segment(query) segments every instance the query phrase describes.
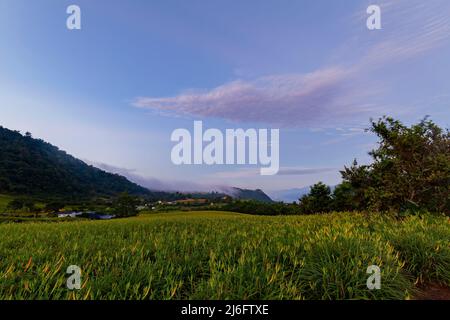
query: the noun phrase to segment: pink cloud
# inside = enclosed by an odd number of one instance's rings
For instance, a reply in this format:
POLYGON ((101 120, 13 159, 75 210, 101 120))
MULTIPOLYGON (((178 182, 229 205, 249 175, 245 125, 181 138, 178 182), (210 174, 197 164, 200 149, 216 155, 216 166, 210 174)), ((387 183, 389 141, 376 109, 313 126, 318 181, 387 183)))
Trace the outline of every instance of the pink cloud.
MULTIPOLYGON (((442 0, 425 6, 422 1, 412 0, 381 1, 384 27, 379 31, 381 36, 369 37, 365 33, 361 38, 370 38, 369 43, 362 39, 362 44, 366 49, 362 55, 354 61, 331 66, 321 67, 314 71, 306 74, 284 74, 258 78, 250 81, 236 80, 205 91, 190 90, 172 97, 139 97, 132 103, 136 107, 143 108, 165 113, 195 117, 206 117, 219 118, 239 122, 248 122, 267 123, 276 127, 321 126, 345 125, 369 117, 379 116, 387 111, 381 105, 370 99, 383 90, 382 85, 373 81, 368 75, 374 70, 380 69, 394 63, 402 63, 407 59, 419 56, 448 42, 450 35, 450 6, 448 0, 442 0)), ((366 17, 365 9, 359 18, 366 17)))
POLYGON ((346 113, 346 109, 350 103, 351 93, 343 93, 349 89, 349 82, 352 72, 341 67, 334 67, 307 74, 294 74, 265 77, 250 81, 237 80, 220 86, 205 92, 189 92, 173 97, 160 98, 144 97, 137 98, 132 105, 137 107, 198 117, 208 117, 221 118, 239 122, 259 122, 290 126, 307 124, 332 115, 337 116, 346 113), (344 96, 349 99, 342 99, 344 96))

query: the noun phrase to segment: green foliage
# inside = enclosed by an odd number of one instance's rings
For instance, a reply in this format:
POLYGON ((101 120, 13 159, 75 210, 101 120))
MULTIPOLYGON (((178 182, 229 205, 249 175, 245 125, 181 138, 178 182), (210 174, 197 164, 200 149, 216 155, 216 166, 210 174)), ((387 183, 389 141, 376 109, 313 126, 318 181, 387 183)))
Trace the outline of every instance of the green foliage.
POLYGON ((349 182, 345 181, 344 182, 336 186, 333 192, 332 198, 332 202, 331 206, 334 211, 353 211, 358 207, 355 203, 356 194, 355 190, 349 182))
POLYGON ((401 259, 406 262, 404 268, 420 282, 438 282, 444 285, 450 286, 450 239, 449 235, 450 227, 450 220, 443 218, 436 218, 426 215, 422 216, 410 216, 406 218, 399 224, 392 220, 387 223, 374 223, 375 231, 385 234, 384 236, 400 254, 401 259))
POLYGON ((426 118, 417 124, 407 127, 400 122, 389 117, 384 117, 376 121, 372 121, 370 131, 376 134, 379 138, 378 148, 369 153, 373 159, 373 163, 369 165, 358 165, 356 160, 342 171, 343 183, 337 186, 331 196, 327 186, 320 183, 312 187, 310 194, 303 196, 300 200, 301 211, 308 214, 312 213, 327 212, 331 210, 340 211, 366 210, 371 211, 394 212, 400 215, 405 213, 432 212, 450 214, 450 134, 448 130, 445 131, 426 118))
POLYGON ((244 299, 409 299, 414 293, 414 283, 421 280, 438 281, 450 285, 449 272, 450 224, 448 218, 435 216, 411 217, 400 220, 378 215, 367 216, 354 213, 303 216, 265 217, 219 212, 157 214, 109 221, 80 221, 76 222, 7 224, 1 225, 0 260, 0 299, 244 299), (78 291, 67 290, 65 271, 69 265, 78 265, 82 270, 82 289, 78 291), (368 291, 366 268, 373 264, 378 265, 382 272, 381 290, 368 291))
POLYGON ((150 194, 148 190, 128 181, 125 177, 108 173, 89 165, 73 157, 44 141, 32 138, 30 134, 24 136, 17 132, 0 127, 0 193, 28 195, 57 196, 63 196, 67 198, 89 198, 100 195, 114 195, 126 191, 133 194, 146 195, 150 194))
POLYGON ((120 217, 127 217, 136 215, 138 211, 137 212, 137 207, 139 203, 139 199, 127 193, 121 193, 115 200, 113 204, 113 210, 116 215, 120 217))
POLYGON ((38 213, 41 209, 36 205, 35 201, 29 198, 18 198, 11 200, 8 204, 6 208, 7 211, 14 212, 19 212, 38 213))
POLYGON ((265 202, 249 200, 237 200, 227 204, 219 206, 220 210, 234 212, 256 215, 266 215, 270 216, 279 215, 295 215, 300 213, 298 205, 294 204, 287 204, 280 202, 265 202))
MULTIPOLYGON (((70 201, 90 200, 100 197, 113 197, 122 192, 127 192, 131 194, 144 197, 149 201, 171 201, 192 198, 204 198, 215 201, 226 196, 226 194, 218 192, 185 194, 178 192, 151 191, 129 181, 122 176, 105 172, 67 154, 56 147, 42 140, 32 138, 30 132, 23 135, 16 131, 12 131, 0 126, 0 193, 23 196, 23 195, 41 198, 47 203, 52 201, 51 199, 55 198, 66 203, 70 201)), ((261 190, 251 190, 235 188, 230 188, 229 192, 233 194, 236 199, 251 199, 268 202, 272 200, 261 190)), ((0 210, 2 201, 0 197, 0 210)))
POLYGON ((13 212, 18 211, 24 208, 25 204, 24 200, 20 199, 15 199, 11 201, 10 201, 7 206, 6 209, 11 211, 13 212))
POLYGON ((356 191, 356 203, 361 207, 381 211, 403 211, 408 210, 413 211, 424 210, 434 212, 445 212, 450 215, 450 134, 448 130, 445 131, 426 118, 419 123, 408 127, 398 121, 388 117, 384 117, 372 123, 371 131, 379 137, 379 147, 369 153, 374 160, 373 164, 366 166, 359 166, 355 163, 351 168, 346 168, 342 173, 344 180, 349 182, 356 191))
MULTIPOLYGON (((273 202, 271 198, 264 193, 261 189, 252 190, 246 189, 236 188, 232 188, 231 193, 233 194, 233 198, 240 200, 253 200, 257 201, 270 203, 273 202)), ((223 195, 221 196, 225 196, 227 195, 223 195)))
POLYGON ((332 207, 332 203, 331 192, 330 187, 320 182, 311 187, 310 193, 306 195, 299 199, 300 203, 300 211, 305 214, 322 213, 331 211, 332 207))
POLYGON ((40 211, 40 210, 36 205, 34 201, 30 199, 26 199, 23 203, 24 207, 26 211, 32 213, 36 213, 40 211))
POLYGON ((65 207, 65 204, 61 202, 54 202, 56 201, 48 203, 45 206, 44 211, 52 213, 58 212, 59 211, 65 207))
POLYGON ((6 195, 0 194, 0 213, 2 213, 6 211, 8 205, 14 198, 12 196, 8 195, 6 195))

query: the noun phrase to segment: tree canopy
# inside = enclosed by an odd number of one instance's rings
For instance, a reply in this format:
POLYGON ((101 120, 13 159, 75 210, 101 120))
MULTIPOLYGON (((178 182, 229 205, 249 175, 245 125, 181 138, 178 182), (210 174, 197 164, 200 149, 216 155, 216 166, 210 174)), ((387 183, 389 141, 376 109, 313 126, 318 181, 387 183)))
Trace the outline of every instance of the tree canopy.
POLYGON ((319 183, 312 187, 310 193, 300 199, 300 206, 305 213, 335 210, 344 211, 355 210, 393 211, 397 212, 414 211, 422 210, 450 214, 450 134, 448 129, 444 130, 427 118, 409 127, 390 117, 383 117, 375 121, 371 121, 371 126, 368 130, 379 136, 378 147, 368 153, 374 161, 368 165, 358 165, 356 160, 348 167, 341 171, 343 183, 337 186, 332 195, 324 184, 319 183))

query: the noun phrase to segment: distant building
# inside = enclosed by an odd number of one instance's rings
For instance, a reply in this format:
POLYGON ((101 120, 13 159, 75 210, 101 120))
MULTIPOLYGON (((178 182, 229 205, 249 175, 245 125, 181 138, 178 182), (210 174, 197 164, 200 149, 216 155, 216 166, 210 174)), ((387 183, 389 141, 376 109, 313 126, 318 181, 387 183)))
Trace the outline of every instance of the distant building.
POLYGON ((101 213, 93 212, 62 212, 58 214, 58 218, 75 218, 81 216, 85 216, 89 218, 89 219, 98 220, 107 220, 111 219, 115 217, 115 215, 99 214, 101 213))
POLYGON ((77 218, 75 217, 80 216, 84 213, 82 212, 60 212, 62 213, 58 213, 58 218, 66 218, 68 217, 73 218, 77 218))

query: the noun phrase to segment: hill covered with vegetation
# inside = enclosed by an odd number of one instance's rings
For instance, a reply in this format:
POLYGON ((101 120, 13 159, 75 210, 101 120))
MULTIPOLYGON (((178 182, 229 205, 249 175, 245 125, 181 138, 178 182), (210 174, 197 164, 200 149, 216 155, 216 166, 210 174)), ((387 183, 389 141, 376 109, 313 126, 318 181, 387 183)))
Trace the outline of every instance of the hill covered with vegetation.
POLYGON ((34 139, 28 132, 24 135, 17 131, 13 131, 0 126, 0 193, 7 194, 38 195, 66 196, 74 198, 108 195, 114 195, 124 191, 136 195, 149 195, 149 190, 129 181, 125 177, 115 174, 111 174, 87 164, 52 145, 40 139, 34 139))
POLYGON ((235 188, 228 188, 227 192, 191 193, 170 192, 150 190, 130 181, 126 177, 108 172, 87 164, 52 145, 40 139, 35 139, 28 132, 24 135, 17 131, 10 130, 0 126, 0 194, 12 195, 31 196, 41 199, 57 198, 72 199, 89 199, 101 196, 111 197, 126 192, 132 195, 145 197, 148 201, 171 201, 192 198, 205 198, 211 200, 219 199, 225 196, 230 196, 237 199, 248 199, 266 202, 273 201, 261 189, 254 190, 235 188))
POLYGON ((238 200, 251 200, 269 203, 274 201, 266 194, 260 189, 253 190, 237 188, 232 188, 232 191, 228 193, 227 194, 238 200))

